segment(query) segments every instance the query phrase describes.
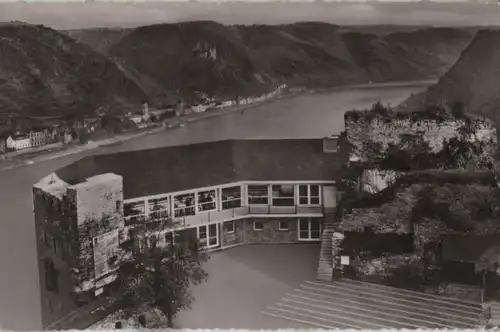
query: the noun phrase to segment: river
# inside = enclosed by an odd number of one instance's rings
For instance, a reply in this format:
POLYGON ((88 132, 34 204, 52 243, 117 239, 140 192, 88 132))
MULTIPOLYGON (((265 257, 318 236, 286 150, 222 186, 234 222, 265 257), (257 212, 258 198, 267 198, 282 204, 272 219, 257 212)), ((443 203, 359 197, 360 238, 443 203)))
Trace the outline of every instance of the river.
POLYGON ((343 115, 346 110, 367 108, 377 101, 396 105, 411 94, 421 92, 426 86, 418 83, 397 85, 374 85, 368 88, 346 88, 323 93, 302 95, 280 99, 242 112, 238 111, 187 124, 186 126, 131 140, 117 146, 107 147, 1 172, 0 179, 0 327, 4 329, 24 330, 41 328, 38 274, 36 256, 35 237, 33 223, 31 186, 40 179, 57 169, 86 155, 101 153, 150 148, 232 138, 289 138, 320 137, 338 133, 344 129, 343 115))

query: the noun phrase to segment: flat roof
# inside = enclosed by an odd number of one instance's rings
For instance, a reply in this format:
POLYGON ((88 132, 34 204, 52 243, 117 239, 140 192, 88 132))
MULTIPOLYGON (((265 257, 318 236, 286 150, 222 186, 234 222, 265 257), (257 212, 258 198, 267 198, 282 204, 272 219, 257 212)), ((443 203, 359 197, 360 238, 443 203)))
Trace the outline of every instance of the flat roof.
POLYGON ((334 181, 343 163, 348 160, 347 144, 342 144, 344 138, 340 137, 340 150, 336 153, 323 153, 323 138, 305 139, 268 139, 226 140, 178 146, 174 146, 143 150, 138 150, 109 154, 103 154, 85 157, 55 172, 64 181, 72 185, 80 183, 93 176, 106 173, 113 173, 123 177, 124 193, 125 199, 213 186, 241 181, 334 181))

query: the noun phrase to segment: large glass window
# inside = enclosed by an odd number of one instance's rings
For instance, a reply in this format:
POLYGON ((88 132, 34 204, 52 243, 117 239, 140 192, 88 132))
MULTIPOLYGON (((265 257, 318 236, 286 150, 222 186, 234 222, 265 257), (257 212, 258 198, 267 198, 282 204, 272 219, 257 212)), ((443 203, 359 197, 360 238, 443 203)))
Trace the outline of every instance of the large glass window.
POLYGON ((320 239, 321 231, 321 218, 298 218, 299 228, 299 240, 316 240, 320 239))
POLYGON ((149 214, 152 219, 164 219, 169 217, 169 201, 168 196, 164 198, 151 199, 148 201, 149 207, 149 214))
POLYGON ((241 207, 241 186, 236 186, 238 187, 233 187, 225 188, 221 189, 222 210, 223 209, 224 210, 241 207))
POLYGON ((294 192, 294 188, 292 184, 288 184, 284 185, 273 185, 272 188, 272 205, 275 206, 294 206, 295 204, 294 192))
POLYGON ((216 204, 216 190, 210 190, 208 191, 198 192, 198 211, 202 212, 207 211, 212 211, 217 209, 216 204))
POLYGON ((299 185, 298 196, 300 205, 320 205, 320 185, 299 185))
POLYGON ((219 235, 217 227, 218 227, 217 224, 211 224, 209 225, 199 226, 198 229, 198 238, 202 247, 211 248, 211 247, 215 247, 219 245, 219 235))
POLYGON ((248 203, 251 205, 268 205, 269 203, 269 199, 268 186, 266 185, 248 185, 248 203))
POLYGON ((175 217, 177 217, 190 216, 195 214, 195 197, 194 193, 190 193, 186 194, 174 196, 174 213, 175 217))

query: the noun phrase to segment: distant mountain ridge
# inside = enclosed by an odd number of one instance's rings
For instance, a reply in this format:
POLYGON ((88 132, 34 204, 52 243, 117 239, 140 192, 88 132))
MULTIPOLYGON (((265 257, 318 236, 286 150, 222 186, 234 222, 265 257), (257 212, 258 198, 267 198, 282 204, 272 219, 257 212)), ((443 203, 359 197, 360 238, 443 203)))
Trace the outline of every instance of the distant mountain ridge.
POLYGON ((123 114, 132 110, 138 110, 143 102, 147 102, 153 107, 163 107, 176 102, 179 94, 190 104, 200 102, 199 96, 207 95, 225 100, 268 93, 279 84, 312 88, 321 88, 340 85, 378 82, 418 80, 438 77, 452 65, 473 37, 475 30, 468 28, 433 28, 398 30, 392 33, 387 32, 388 27, 383 28, 384 33, 369 33, 361 29, 316 22, 309 22, 272 26, 258 25, 248 26, 238 25, 228 26, 209 21, 170 24, 159 24, 131 29, 111 29, 103 28, 83 30, 59 31, 41 26, 11 23, 0 25, 0 115, 13 114, 39 116, 77 114, 93 114, 96 109, 123 114))
MULTIPOLYGON (((313 88, 347 84, 394 81, 402 81, 435 78, 444 73, 456 60, 473 36, 474 29, 428 28, 390 33, 366 33, 354 28, 344 28, 327 23, 311 22, 272 26, 258 25, 248 26, 240 25, 228 26, 208 21, 171 24, 157 24, 114 33, 117 43, 106 48, 108 53, 123 60, 137 70, 150 77, 169 90, 178 91, 188 99, 191 91, 200 91, 222 98, 255 95, 268 91, 278 84, 313 88), (205 43, 216 51, 216 59, 209 59, 192 56, 198 42, 205 43)), ((97 45, 102 45, 93 30, 90 34, 97 45)), ((89 40, 82 33, 78 40, 89 40)))
POLYGON ((458 60, 439 80, 436 84, 430 87, 424 92, 411 97, 399 106, 399 110, 418 110, 426 107, 438 105, 448 106, 456 102, 462 103, 466 112, 484 115, 495 120, 500 119, 500 30, 483 30, 478 33, 470 44, 462 53, 458 60))

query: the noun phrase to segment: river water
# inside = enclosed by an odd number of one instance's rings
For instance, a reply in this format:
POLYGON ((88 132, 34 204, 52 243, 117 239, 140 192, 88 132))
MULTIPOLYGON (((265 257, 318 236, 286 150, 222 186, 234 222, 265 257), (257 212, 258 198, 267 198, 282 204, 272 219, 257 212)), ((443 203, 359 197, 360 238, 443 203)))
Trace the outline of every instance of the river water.
POLYGON ((321 137, 338 133, 344 129, 343 116, 345 111, 355 109, 364 109, 379 101, 396 105, 411 94, 421 92, 427 86, 417 83, 400 85, 375 85, 369 88, 348 88, 317 94, 304 95, 281 99, 242 112, 238 111, 188 124, 184 127, 178 128, 128 141, 118 146, 101 148, 76 155, 72 155, 11 170, 0 172, 0 327, 4 329, 26 330, 31 329, 40 329, 41 325, 38 275, 32 211, 31 186, 41 178, 57 169, 86 155, 101 153, 150 148, 232 138, 264 138, 321 137))

